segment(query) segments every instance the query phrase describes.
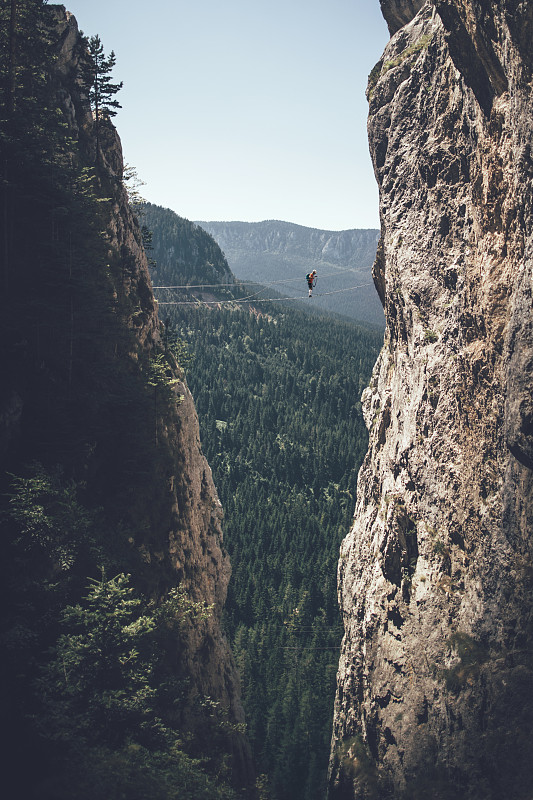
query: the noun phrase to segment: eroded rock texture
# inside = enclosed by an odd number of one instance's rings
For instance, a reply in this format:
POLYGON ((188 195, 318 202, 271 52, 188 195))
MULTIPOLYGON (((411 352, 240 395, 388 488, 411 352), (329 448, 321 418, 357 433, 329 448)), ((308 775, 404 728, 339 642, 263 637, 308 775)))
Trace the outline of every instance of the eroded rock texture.
POLYGON ((376 286, 387 311, 385 341, 363 404, 371 443, 360 473, 354 525, 341 547, 338 592, 346 630, 339 667, 331 762, 329 798, 413 797, 529 800, 533 795, 533 505, 532 154, 532 107, 533 5, 526 1, 433 0, 412 14, 414 3, 381 3, 391 30, 398 28, 369 79, 369 141, 380 191, 382 236, 374 268, 376 286))
POLYGON ((412 20, 416 14, 424 4, 424 0, 380 0, 380 4, 383 15, 387 23, 391 35, 412 20))

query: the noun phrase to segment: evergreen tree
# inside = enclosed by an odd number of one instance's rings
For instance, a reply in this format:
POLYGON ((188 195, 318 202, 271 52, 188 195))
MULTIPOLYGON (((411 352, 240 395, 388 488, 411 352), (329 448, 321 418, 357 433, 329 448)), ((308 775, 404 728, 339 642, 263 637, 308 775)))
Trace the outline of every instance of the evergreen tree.
POLYGON ((88 45, 89 59, 82 72, 82 79, 87 89, 89 101, 94 112, 96 131, 96 141, 97 159, 101 154, 100 146, 101 128, 105 119, 116 115, 116 110, 121 107, 115 96, 123 86, 123 82, 113 84, 111 73, 116 64, 116 58, 113 50, 106 58, 100 36, 96 35, 89 38, 88 45))
MULTIPOLYGON (((89 511, 79 499, 85 487, 66 480, 61 470, 35 465, 28 476, 13 478, 7 511, 2 515, 2 525, 8 543, 11 569, 2 589, 4 610, 0 638, 3 654, 0 684, 7 765, 3 775, 4 786, 13 796, 67 798, 74 800, 107 800, 111 798, 170 800, 229 800, 236 796, 225 780, 225 758, 221 747, 206 747, 194 734, 183 735, 182 716, 188 694, 185 682, 177 678, 177 654, 183 646, 183 629, 206 619, 212 610, 204 604, 192 601, 181 588, 172 589, 160 603, 150 602, 133 588, 130 576, 120 573, 109 580, 102 569, 100 578, 88 581, 82 577, 83 569, 95 570, 95 558, 111 566, 122 555, 103 526, 103 514, 89 511), (32 770, 26 769, 28 747, 32 754, 32 770)), ((209 719, 212 744, 228 724, 207 697, 200 712, 209 719)))

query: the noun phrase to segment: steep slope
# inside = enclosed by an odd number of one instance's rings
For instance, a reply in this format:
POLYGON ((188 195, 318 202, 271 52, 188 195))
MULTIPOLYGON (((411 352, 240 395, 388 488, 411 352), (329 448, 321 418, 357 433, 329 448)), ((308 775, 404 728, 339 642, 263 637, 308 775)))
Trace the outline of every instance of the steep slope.
POLYGON ((142 220, 152 234, 152 254, 154 263, 151 272, 154 284, 175 283, 178 275, 181 283, 193 284, 234 283, 234 277, 218 245, 204 229, 186 219, 181 217, 171 210, 145 202, 141 212, 142 220))
MULTIPOLYGON (((5 118, 2 137, 3 287, 1 302, 2 342, 0 408, 2 516, 16 519, 4 493, 12 490, 12 474, 30 476, 54 473, 76 496, 77 519, 98 515, 98 544, 75 541, 76 531, 52 526, 44 539, 34 535, 31 546, 38 556, 35 565, 21 546, 20 531, 3 526, 3 548, 10 562, 9 579, 5 583, 3 640, 9 654, 4 663, 8 678, 2 682, 4 718, 11 749, 10 757, 20 783, 28 733, 42 711, 32 694, 61 623, 60 612, 45 605, 25 620, 31 591, 50 585, 46 603, 59 585, 65 603, 76 603, 99 566, 131 573, 135 588, 156 604, 179 584, 193 601, 211 606, 213 611, 195 624, 187 624, 167 653, 168 668, 183 684, 179 700, 184 728, 213 743, 214 718, 195 708, 206 696, 227 711, 226 751, 235 753, 233 780, 244 784, 251 773, 247 746, 240 733, 229 730, 243 719, 237 674, 220 623, 231 568, 222 541, 222 509, 199 440, 198 422, 193 401, 174 355, 164 347, 139 226, 129 206, 119 137, 107 116, 98 123, 92 113, 79 75, 88 53, 75 19, 61 6, 47 6, 35 1, 12 6, 14 28, 21 42, 27 34, 30 47, 17 50, 18 64, 4 64, 2 106, 5 118)), ((38 736, 31 740, 36 767, 31 780, 44 780, 38 768, 50 759, 38 736)), ((49 510, 40 505, 34 513, 41 516, 49 510)), ((85 796, 78 782, 74 796, 85 796)))
POLYGON ((263 285, 275 282, 273 288, 285 296, 307 298, 305 275, 315 267, 319 273, 319 282, 313 298, 313 304, 322 309, 342 314, 361 321, 383 325, 383 312, 372 286, 370 275, 379 235, 377 230, 351 230, 336 232, 320 230, 280 221, 265 221, 256 223, 236 222, 197 222, 200 226, 212 235, 224 252, 235 275, 240 280, 253 281, 263 285), (355 286, 361 287, 349 292, 355 286))
POLYGON ((373 274, 386 312, 385 343, 363 402, 370 438, 368 452, 360 472, 354 524, 341 549, 338 589, 346 633, 339 666, 330 773, 330 798, 421 797, 497 800, 530 798, 533 781, 532 476, 533 418, 532 234, 532 65, 533 8, 530 2, 449 0, 420 3, 380 0, 393 37, 369 78, 369 140, 380 193, 382 232, 373 274))

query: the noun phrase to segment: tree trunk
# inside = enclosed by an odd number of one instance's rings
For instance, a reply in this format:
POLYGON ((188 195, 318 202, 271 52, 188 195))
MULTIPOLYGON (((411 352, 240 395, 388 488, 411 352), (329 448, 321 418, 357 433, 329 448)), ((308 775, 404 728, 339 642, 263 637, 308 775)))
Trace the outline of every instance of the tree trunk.
POLYGON ((15 106, 16 82, 16 29, 17 7, 17 0, 11 0, 10 18, 9 27, 9 39, 8 70, 7 97, 6 104, 9 116, 14 112, 15 106))

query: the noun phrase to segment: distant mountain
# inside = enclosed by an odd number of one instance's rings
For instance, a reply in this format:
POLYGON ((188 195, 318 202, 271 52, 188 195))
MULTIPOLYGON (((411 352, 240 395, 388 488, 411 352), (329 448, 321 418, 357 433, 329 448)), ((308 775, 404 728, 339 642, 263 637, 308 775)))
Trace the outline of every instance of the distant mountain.
POLYGON ((313 269, 317 270, 319 278, 312 302, 314 306, 362 321, 383 325, 384 319, 382 307, 372 281, 371 272, 380 231, 372 229, 356 229, 337 232, 316 229, 286 222, 273 220, 255 223, 200 221, 195 223, 211 235, 223 250, 231 270, 238 279, 268 285, 285 296, 307 298, 306 273, 313 269))

